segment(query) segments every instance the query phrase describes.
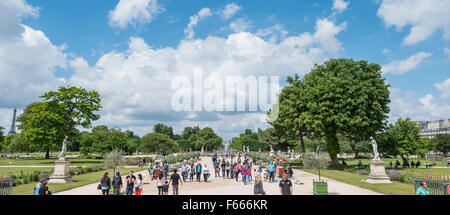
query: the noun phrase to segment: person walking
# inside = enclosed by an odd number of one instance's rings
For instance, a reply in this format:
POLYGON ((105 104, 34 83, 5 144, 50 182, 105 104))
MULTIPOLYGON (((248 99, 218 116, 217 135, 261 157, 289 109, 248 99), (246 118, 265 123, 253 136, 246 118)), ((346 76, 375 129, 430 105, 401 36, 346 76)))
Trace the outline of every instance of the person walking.
POLYGON ((141 195, 143 188, 143 176, 140 174, 138 174, 138 177, 136 181, 135 194, 136 195, 141 195))
POLYGON ((181 178, 177 172, 176 168, 170 178, 169 185, 169 187, 171 183, 172 184, 173 194, 174 195, 178 195, 179 181, 182 185, 183 184, 183 180, 182 182, 181 178))
POLYGON ((163 188, 165 180, 164 179, 164 175, 161 171, 160 174, 158 176, 156 180, 158 191, 158 195, 163 195, 163 188))
POLYGON ((226 178, 229 178, 230 174, 230 164, 228 161, 226 164, 225 170, 226 168, 226 178))
POLYGON ((200 178, 202 171, 202 166, 199 161, 198 164, 196 166, 196 173, 197 179, 196 177, 198 183, 199 181, 200 183, 200 178))
POLYGON ((108 175, 109 173, 107 172, 106 171, 100 181, 101 188, 102 194, 103 195, 109 195, 109 191, 111 187, 111 180, 109 176, 108 175))
POLYGON ((281 182, 279 183, 280 191, 281 195, 293 195, 293 189, 292 182, 287 178, 286 174, 284 174, 282 175, 283 179, 279 181, 281 182))
POLYGON ((252 181, 252 166, 250 165, 248 165, 248 169, 247 174, 248 178, 247 176, 248 182, 250 182, 252 181))
POLYGON ((226 176, 225 171, 226 173, 226 163, 224 159, 222 159, 221 166, 222 173, 222 177, 225 178, 226 176))
POLYGON ((239 161, 238 164, 237 162, 234 168, 236 182, 240 181, 239 180, 239 174, 241 170, 239 161))
POLYGON ((268 166, 269 174, 269 180, 270 182, 274 182, 274 175, 275 165, 273 164, 273 160, 268 166))
POLYGON ((247 183, 247 175, 248 167, 244 162, 241 167, 241 170, 242 180, 245 186, 247 183))
POLYGON ((137 178, 133 175, 134 171, 130 171, 129 175, 126 176, 126 180, 127 184, 126 189, 126 195, 132 195, 133 193, 134 186, 136 179, 137 178))
POLYGON ((254 194, 257 195, 264 195, 263 184, 261 175, 257 175, 259 176, 256 176, 255 180, 254 189, 254 194))
POLYGON ((204 180, 207 184, 208 181, 208 177, 210 176, 209 170, 206 164, 205 163, 203 170, 204 180))
POLYGON ((427 187, 427 183, 425 182, 420 182, 420 187, 417 189, 416 194, 417 195, 430 195, 430 193, 427 187))
POLYGON ((190 181, 192 182, 194 180, 195 170, 196 170, 195 167, 194 162, 191 162, 190 171, 190 181))
POLYGON ((184 163, 181 167, 182 178, 183 182, 185 182, 187 177, 187 172, 188 166, 185 161, 184 163))
POLYGON ((113 194, 116 195, 120 195, 120 191, 123 184, 122 181, 122 177, 120 176, 120 172, 117 172, 115 177, 114 175, 112 182, 113 190, 113 194))
POLYGON ((150 180, 153 180, 153 176, 152 171, 153 168, 151 167, 153 167, 151 161, 149 161, 148 169, 149 175, 150 180))
POLYGON ((164 176, 166 180, 168 176, 169 166, 167 162, 165 162, 163 166, 164 176))

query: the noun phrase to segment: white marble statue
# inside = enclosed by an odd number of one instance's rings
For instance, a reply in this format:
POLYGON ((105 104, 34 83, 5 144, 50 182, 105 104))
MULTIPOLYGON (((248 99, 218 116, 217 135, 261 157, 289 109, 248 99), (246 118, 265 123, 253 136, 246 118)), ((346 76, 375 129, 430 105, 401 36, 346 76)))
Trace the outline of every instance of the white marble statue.
POLYGON ((373 137, 370 137, 370 140, 373 148, 374 156, 373 160, 380 160, 380 156, 378 152, 377 145, 377 144, 373 137))
POLYGON ((61 154, 60 152, 59 157, 60 160, 64 160, 65 158, 65 154, 67 149, 68 137, 69 136, 66 136, 63 142, 61 154))

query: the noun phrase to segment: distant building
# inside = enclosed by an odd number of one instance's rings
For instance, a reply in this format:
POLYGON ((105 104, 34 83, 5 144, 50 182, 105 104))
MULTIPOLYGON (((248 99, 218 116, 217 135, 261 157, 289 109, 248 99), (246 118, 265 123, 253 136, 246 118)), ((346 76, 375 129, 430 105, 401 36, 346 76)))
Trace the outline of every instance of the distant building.
POLYGON ((450 119, 446 119, 448 120, 425 121, 418 121, 416 122, 421 128, 422 129, 419 134, 422 136, 432 138, 436 136, 438 134, 450 134, 450 119))

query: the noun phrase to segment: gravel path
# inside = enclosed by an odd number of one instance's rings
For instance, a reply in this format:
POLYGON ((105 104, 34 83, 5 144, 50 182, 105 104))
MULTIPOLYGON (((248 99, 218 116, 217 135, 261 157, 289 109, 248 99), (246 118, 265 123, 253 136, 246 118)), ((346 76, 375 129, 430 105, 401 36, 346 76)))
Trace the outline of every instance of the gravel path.
MULTIPOLYGON (((241 177, 238 183, 233 179, 214 178, 214 170, 211 170, 212 162, 210 157, 202 157, 201 161, 202 165, 207 164, 208 168, 210 168, 211 178, 209 178, 208 183, 203 182, 203 175, 202 178, 202 182, 196 182, 194 176, 194 182, 188 181, 182 185, 179 186, 179 195, 253 195, 253 183, 251 182, 244 186, 241 177)), ((324 178, 328 183, 328 190, 330 195, 380 195, 379 193, 330 179, 324 178)), ((302 171, 294 169, 294 178, 290 180, 295 184, 293 189, 294 195, 312 195, 313 186, 312 185, 313 179, 319 178, 316 175, 302 171)), ((53 195, 100 195, 102 191, 96 190, 98 183, 91 184, 69 190, 56 193, 53 195)), ((141 172, 144 176, 144 185, 142 195, 157 195, 157 191, 156 182, 150 180, 147 170, 141 172)), ((278 186, 278 182, 276 179, 275 183, 263 182, 264 189, 268 195, 280 195, 280 191, 278 186)), ((169 195, 172 195, 172 188, 169 188, 169 195)), ((125 193, 125 187, 122 188, 122 193, 125 193)))

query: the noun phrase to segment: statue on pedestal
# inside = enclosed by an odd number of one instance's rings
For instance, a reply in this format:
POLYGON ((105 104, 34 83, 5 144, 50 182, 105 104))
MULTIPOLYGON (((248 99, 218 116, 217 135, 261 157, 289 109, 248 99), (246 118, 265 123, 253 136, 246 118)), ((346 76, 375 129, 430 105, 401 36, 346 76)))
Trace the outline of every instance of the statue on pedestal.
POLYGON ((377 149, 377 144, 373 137, 370 137, 371 143, 373 148, 374 156, 373 160, 380 160, 380 156, 377 149))
POLYGON ((272 146, 270 146, 270 152, 274 152, 272 146))
POLYGON ((201 154, 203 154, 204 150, 202 145, 201 150, 201 154))
POLYGON ((65 160, 65 154, 67 149, 68 137, 69 136, 66 136, 63 142, 61 154, 60 152, 59 156, 59 160, 65 160))
POLYGON ((377 149, 377 144, 373 137, 369 137, 373 148, 374 153, 374 157, 370 162, 370 173, 367 178, 366 182, 371 183, 391 183, 390 178, 386 173, 385 168, 385 162, 383 162, 380 158, 380 156, 377 149))

